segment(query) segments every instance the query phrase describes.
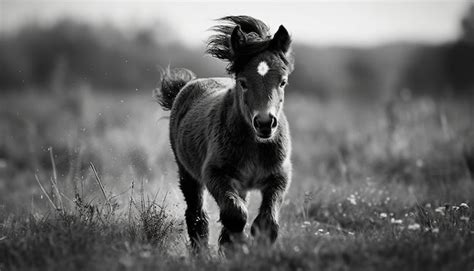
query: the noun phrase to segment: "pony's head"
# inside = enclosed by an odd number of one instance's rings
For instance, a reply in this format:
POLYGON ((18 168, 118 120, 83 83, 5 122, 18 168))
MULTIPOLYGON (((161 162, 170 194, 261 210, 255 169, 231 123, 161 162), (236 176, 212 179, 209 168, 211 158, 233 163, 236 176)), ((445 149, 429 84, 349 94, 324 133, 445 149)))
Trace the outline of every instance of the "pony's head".
POLYGON ((213 56, 230 62, 226 70, 235 76, 236 82, 236 97, 239 108, 247 123, 252 127, 258 140, 266 140, 272 138, 278 127, 284 99, 284 89, 288 81, 288 76, 294 67, 290 54, 291 37, 285 27, 280 26, 275 35, 271 36, 268 27, 262 22, 249 16, 231 16, 220 19, 228 24, 216 26, 212 28, 219 33, 209 39, 207 52, 213 56))

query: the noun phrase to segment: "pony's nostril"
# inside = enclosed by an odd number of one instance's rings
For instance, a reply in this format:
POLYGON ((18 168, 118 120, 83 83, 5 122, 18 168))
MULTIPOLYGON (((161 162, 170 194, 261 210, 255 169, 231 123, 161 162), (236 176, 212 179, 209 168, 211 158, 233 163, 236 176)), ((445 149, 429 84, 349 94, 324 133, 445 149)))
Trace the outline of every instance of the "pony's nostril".
POLYGON ((277 125, 277 119, 273 116, 271 116, 271 128, 275 128, 277 125))
POLYGON ((253 120, 253 124, 256 129, 260 128, 260 123, 257 118, 258 117, 254 117, 253 120))

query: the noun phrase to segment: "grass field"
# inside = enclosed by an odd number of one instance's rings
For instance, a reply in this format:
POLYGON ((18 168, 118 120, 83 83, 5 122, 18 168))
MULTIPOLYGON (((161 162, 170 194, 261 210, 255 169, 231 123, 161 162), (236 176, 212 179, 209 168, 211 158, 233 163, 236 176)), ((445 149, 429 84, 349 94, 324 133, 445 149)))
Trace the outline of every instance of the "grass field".
MULTIPOLYGON (((271 249, 251 243, 226 259, 217 255, 218 209, 210 196, 207 201, 211 224, 211 253, 197 257, 189 257, 186 229, 184 222, 184 203, 177 185, 176 169, 169 145, 166 114, 153 102, 150 91, 136 89, 128 92, 97 94, 86 86, 67 93, 41 94, 26 92, 1 96, 0 105, 0 270, 216 270, 474 270, 474 109, 472 100, 413 98, 407 93, 383 102, 354 102, 338 100, 320 101, 314 98, 288 93, 285 109, 290 122, 293 141, 294 178, 282 209, 280 238, 271 249)), ((255 217, 260 199, 257 193, 251 195, 249 204, 250 222, 255 217)))

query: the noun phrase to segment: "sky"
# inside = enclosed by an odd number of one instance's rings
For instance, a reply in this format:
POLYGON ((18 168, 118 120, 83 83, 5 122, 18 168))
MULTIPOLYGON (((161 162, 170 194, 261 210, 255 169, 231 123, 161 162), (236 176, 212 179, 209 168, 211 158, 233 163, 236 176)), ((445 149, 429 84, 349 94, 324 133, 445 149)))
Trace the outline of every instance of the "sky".
POLYGON ((207 30, 215 23, 214 19, 228 15, 249 15, 261 19, 275 31, 281 23, 289 30, 294 40, 302 43, 322 45, 346 45, 371 46, 393 42, 414 42, 437 43, 455 39, 459 34, 459 20, 474 1, 448 0, 417 0, 413 1, 403 0, 384 0, 358 1, 354 0, 299 1, 221 1, 217 2, 201 1, 191 1, 91 0, 0 0, 0 31, 12 31, 27 22, 33 21, 40 24, 50 24, 61 18, 70 18, 96 24, 114 24, 127 31, 144 26, 160 26, 161 34, 172 33, 172 38, 190 46, 198 46, 204 43, 210 34, 207 30))

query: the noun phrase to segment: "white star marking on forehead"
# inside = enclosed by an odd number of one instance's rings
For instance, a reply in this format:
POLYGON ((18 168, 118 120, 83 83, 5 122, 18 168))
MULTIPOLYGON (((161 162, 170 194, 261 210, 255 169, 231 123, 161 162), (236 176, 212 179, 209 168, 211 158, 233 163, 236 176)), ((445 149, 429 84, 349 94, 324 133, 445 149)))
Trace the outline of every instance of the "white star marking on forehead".
POLYGON ((268 64, 264 61, 263 61, 261 62, 260 62, 257 68, 257 72, 262 76, 266 76, 264 75, 268 72, 269 68, 268 64))

